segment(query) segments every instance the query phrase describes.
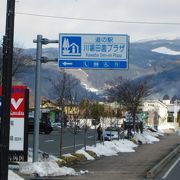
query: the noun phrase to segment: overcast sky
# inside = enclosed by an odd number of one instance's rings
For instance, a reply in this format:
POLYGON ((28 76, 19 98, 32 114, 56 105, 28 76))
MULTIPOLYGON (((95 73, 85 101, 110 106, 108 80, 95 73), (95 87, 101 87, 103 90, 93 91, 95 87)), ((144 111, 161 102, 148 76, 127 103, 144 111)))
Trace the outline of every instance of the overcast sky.
MULTIPOLYGON (((15 28, 15 42, 25 48, 36 47, 32 41, 36 38, 37 34, 41 34, 45 37, 51 39, 58 39, 58 33, 99 33, 128 34, 132 42, 139 40, 161 37, 170 38, 180 38, 180 25, 155 25, 135 24, 137 23, 130 24, 115 22, 114 23, 110 22, 82 21, 78 20, 55 18, 51 18, 34 16, 30 16, 19 14, 20 13, 42 14, 52 16, 77 18, 94 19, 137 22, 141 21, 146 22, 161 22, 180 23, 180 0, 106 0, 17 0, 16 5, 15 28)), ((2 39, 5 29, 6 5, 6 0, 0 0, 0 38, 2 39)))

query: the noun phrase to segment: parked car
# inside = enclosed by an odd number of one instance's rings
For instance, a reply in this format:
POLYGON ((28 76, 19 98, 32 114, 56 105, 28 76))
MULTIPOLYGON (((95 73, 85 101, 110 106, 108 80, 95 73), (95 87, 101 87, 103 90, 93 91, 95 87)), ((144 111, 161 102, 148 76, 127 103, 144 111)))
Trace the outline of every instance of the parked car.
MULTIPOLYGON (((39 127, 39 133, 46 134, 50 134, 53 130, 52 126, 51 125, 50 121, 46 120, 40 120, 39 127)), ((33 117, 29 117, 28 122, 28 132, 30 133, 34 132, 34 118, 33 117)))
POLYGON ((108 141, 116 139, 118 139, 118 135, 119 129, 118 127, 110 127, 106 128, 103 132, 102 137, 103 135, 104 140, 108 140, 108 141))

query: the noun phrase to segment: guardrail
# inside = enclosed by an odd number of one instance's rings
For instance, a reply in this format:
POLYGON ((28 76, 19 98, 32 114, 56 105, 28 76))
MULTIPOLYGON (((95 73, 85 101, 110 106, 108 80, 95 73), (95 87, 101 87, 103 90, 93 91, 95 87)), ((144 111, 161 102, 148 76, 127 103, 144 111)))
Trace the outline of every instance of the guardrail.
POLYGON ((179 153, 180 153, 180 145, 178 145, 175 149, 166 156, 157 164, 151 169, 147 172, 146 177, 149 178, 154 178, 167 164, 168 163, 179 153))

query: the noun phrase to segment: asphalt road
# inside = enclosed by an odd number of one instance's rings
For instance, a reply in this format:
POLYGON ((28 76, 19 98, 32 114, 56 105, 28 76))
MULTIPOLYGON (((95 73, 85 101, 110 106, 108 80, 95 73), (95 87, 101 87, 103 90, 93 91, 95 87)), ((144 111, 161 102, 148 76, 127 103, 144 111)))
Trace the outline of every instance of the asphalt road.
POLYGON ((178 162, 178 163, 172 170, 167 177, 167 178, 164 179, 166 180, 179 180, 180 178, 180 162, 178 162))
POLYGON ((157 180, 179 180, 180 178, 180 156, 178 157, 176 157, 172 164, 166 168, 165 169, 163 172, 164 173, 161 173, 160 177, 154 179, 157 180))
POLYGON ((166 180, 179 180, 180 178, 180 170, 179 172, 180 168, 180 163, 179 161, 176 165, 171 171, 165 179, 166 180))
MULTIPOLYGON (((58 156, 60 151, 60 129, 57 129, 53 131, 52 130, 51 134, 45 135, 47 134, 39 134, 39 149, 43 151, 53 155, 58 156)), ((68 153, 73 153, 74 135, 72 132, 74 130, 70 129, 67 128, 63 130, 63 154, 68 153)), ((76 151, 84 146, 84 132, 82 128, 76 136, 76 151)), ((95 143, 95 139, 94 135, 98 136, 97 135, 95 130, 89 129, 87 132, 87 145, 92 145, 95 143)), ((28 146, 32 148, 33 146, 33 134, 29 134, 28 139, 28 146)))

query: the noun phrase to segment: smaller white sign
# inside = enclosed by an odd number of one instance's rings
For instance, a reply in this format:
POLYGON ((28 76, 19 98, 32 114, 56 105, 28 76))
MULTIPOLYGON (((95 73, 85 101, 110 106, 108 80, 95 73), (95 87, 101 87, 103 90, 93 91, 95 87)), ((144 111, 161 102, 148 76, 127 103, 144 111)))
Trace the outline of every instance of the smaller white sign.
POLYGON ((24 150, 24 118, 12 118, 11 116, 10 121, 10 136, 9 140, 10 138, 9 150, 22 151, 24 150))

